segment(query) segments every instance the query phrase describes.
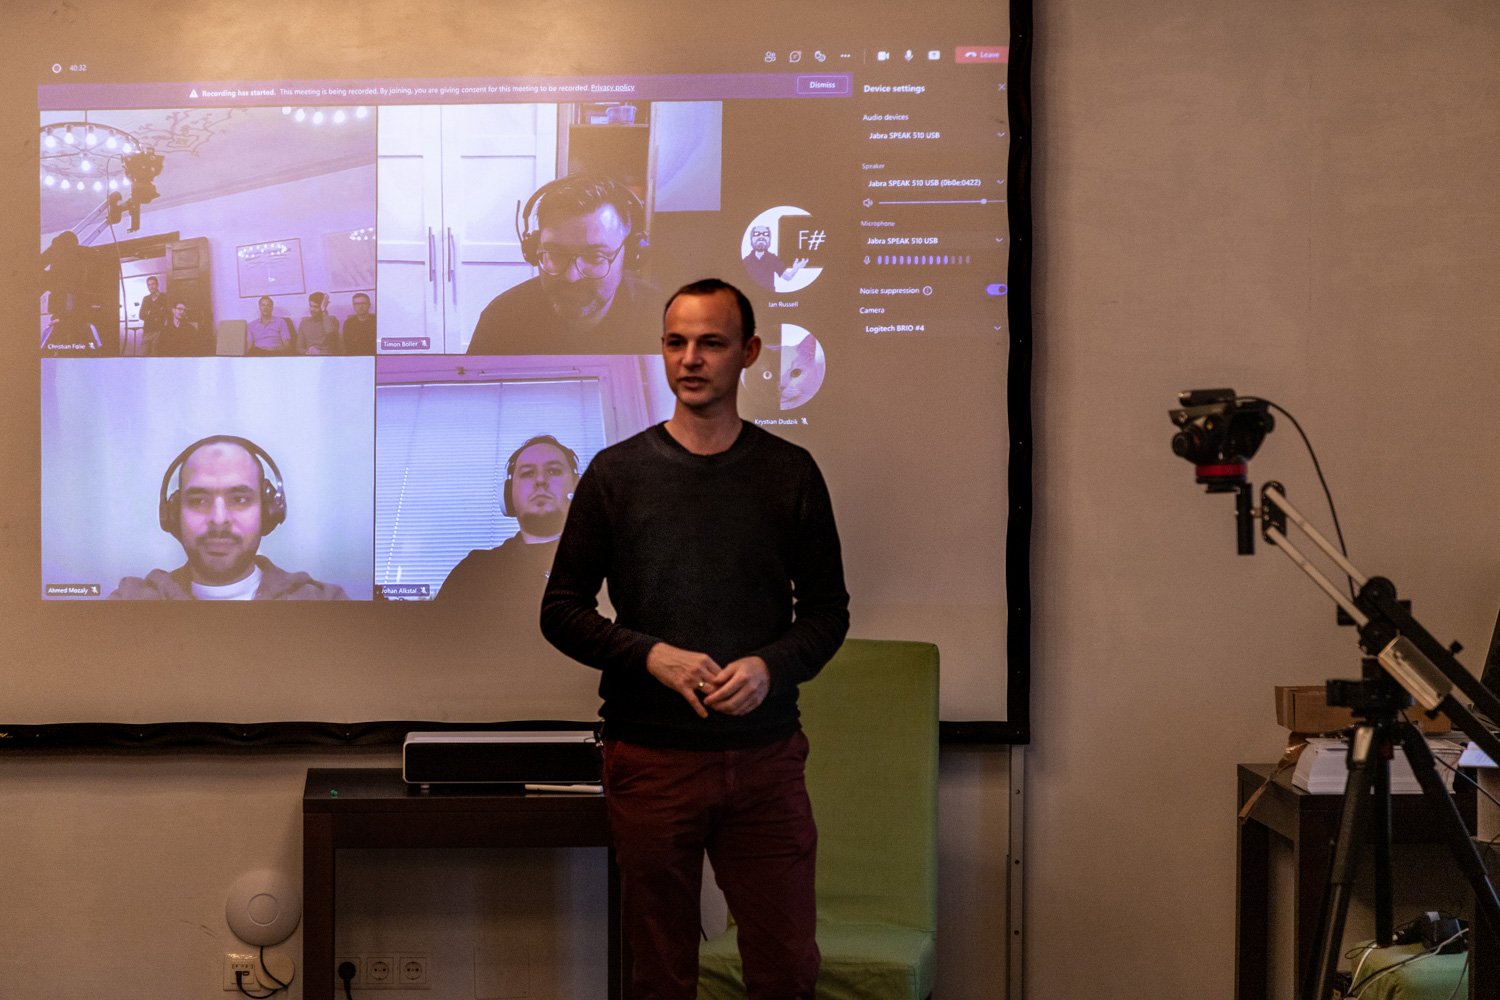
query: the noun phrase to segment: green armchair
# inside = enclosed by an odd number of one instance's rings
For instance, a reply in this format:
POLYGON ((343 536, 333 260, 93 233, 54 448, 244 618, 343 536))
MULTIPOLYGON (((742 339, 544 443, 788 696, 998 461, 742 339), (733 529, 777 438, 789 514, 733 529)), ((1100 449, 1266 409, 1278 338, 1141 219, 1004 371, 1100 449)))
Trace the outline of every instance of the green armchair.
MULTIPOLYGON (((849 639, 816 679, 802 687, 799 702, 811 749, 806 774, 819 834, 817 869, 818 941, 823 960, 816 995, 821 1000, 926 1000, 932 993, 935 977, 938 733, 938 649, 927 643, 849 639)), ((698 1000, 744 1000, 733 921, 726 931, 701 945, 698 1000)))

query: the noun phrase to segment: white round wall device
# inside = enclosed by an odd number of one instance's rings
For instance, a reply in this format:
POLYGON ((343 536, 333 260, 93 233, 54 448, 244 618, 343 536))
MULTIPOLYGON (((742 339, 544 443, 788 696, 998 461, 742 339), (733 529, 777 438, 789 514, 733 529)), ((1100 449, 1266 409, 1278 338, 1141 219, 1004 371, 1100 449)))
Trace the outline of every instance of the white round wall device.
POLYGON ((298 886, 285 875, 266 868, 245 873, 231 886, 226 903, 226 921, 237 937, 250 944, 266 946, 277 944, 287 939, 296 928, 300 920, 300 899, 298 886))

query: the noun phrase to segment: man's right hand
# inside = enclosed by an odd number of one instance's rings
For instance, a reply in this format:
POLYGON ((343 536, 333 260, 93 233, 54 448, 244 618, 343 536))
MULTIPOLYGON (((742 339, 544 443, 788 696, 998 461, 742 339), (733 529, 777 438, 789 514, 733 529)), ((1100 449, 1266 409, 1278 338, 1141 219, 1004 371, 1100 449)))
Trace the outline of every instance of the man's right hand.
POLYGON ((646 668, 660 683, 682 695, 700 718, 708 718, 708 712, 700 698, 716 689, 715 679, 722 668, 707 654, 681 649, 659 641, 648 653, 646 668))

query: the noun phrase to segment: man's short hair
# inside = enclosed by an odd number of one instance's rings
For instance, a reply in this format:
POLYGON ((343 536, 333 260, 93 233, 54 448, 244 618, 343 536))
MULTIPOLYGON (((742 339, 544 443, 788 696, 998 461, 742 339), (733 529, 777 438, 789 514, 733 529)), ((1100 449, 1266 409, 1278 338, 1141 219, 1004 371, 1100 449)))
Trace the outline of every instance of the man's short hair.
POLYGON ((357 301, 363 299, 368 302, 370 301, 370 297, 367 293, 361 292, 356 292, 351 298, 351 302, 357 301))
POLYGON ((755 333, 755 319, 752 305, 746 296, 736 286, 717 278, 704 278, 687 284, 678 289, 667 301, 663 310, 663 319, 675 300, 682 296, 705 296, 723 292, 729 292, 734 299, 738 308, 742 335, 742 343, 747 343, 755 333))
MULTIPOLYGON (((537 189, 530 200, 537 220, 538 229, 547 225, 549 221, 588 215, 607 203, 615 208, 620 218, 631 233, 643 228, 643 219, 639 218, 639 199, 626 186, 612 178, 600 175, 578 174, 565 176, 550 182, 537 189)), ((529 215, 524 221, 529 223, 529 215)))
POLYGON ((327 297, 325 293, 320 291, 309 294, 309 303, 316 303, 321 306, 326 301, 327 297))

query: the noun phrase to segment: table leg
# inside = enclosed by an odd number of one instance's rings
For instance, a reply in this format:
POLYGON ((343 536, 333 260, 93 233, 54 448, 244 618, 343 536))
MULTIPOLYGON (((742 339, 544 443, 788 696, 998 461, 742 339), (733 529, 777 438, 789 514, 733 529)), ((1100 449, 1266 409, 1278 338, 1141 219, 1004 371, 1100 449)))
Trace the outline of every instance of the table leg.
POLYGON ((334 947, 335 851, 333 845, 333 817, 328 814, 304 813, 303 820, 303 1000, 335 1000, 334 947))
POLYGON ((1251 818, 1239 825, 1238 843, 1236 937, 1236 1000, 1265 1000, 1268 988, 1269 958, 1270 829, 1251 818))

